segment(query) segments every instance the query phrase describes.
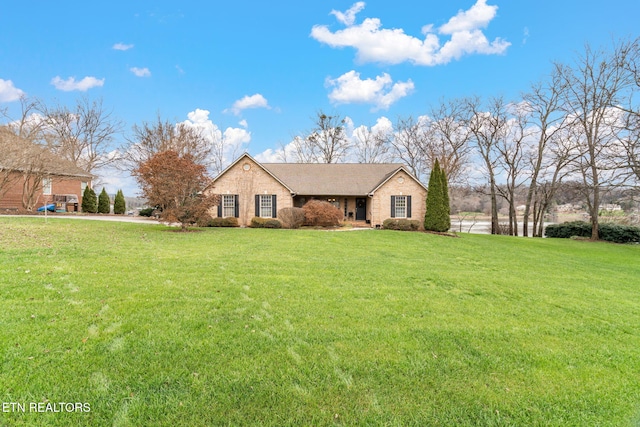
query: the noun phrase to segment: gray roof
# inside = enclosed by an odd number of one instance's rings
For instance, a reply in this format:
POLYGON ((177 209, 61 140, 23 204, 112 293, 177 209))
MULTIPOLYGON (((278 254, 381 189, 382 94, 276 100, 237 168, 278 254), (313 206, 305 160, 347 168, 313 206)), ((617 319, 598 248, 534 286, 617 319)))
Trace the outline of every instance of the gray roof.
POLYGON ((261 165, 298 195, 320 195, 347 196, 368 195, 400 169, 403 169, 403 165, 390 163, 374 164, 337 163, 333 164, 271 163, 262 163, 261 165))

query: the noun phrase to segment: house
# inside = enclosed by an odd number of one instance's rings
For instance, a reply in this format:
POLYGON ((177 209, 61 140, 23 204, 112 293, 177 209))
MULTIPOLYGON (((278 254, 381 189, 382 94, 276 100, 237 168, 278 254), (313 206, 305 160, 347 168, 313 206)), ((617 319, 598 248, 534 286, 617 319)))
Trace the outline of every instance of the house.
POLYGON ((0 150, 2 154, 0 158, 0 212, 30 211, 52 203, 57 211, 79 211, 85 186, 91 185, 93 175, 79 168, 69 161, 54 154, 46 148, 23 140, 3 130, 0 134, 0 150))
POLYGON ((285 207, 301 207, 311 199, 327 200, 343 211, 345 220, 366 224, 378 228, 386 218, 405 218, 423 221, 425 212, 426 187, 422 184, 401 164, 311 164, 289 163, 260 163, 245 152, 213 180, 213 191, 222 197, 214 217, 237 217, 240 225, 249 225, 253 217, 277 218, 278 210, 285 207))

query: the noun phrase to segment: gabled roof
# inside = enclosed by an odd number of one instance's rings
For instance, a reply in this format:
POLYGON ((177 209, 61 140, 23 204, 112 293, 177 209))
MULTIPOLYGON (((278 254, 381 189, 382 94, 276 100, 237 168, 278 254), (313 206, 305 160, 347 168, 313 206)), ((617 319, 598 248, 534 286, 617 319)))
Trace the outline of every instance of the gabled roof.
POLYGON ((243 159, 248 159, 255 163, 267 173, 270 175, 277 181, 284 186, 291 192, 295 192, 283 182, 276 176, 268 170, 259 162, 247 153, 245 152, 240 156, 226 168, 221 172, 213 179, 213 183, 214 183, 229 170, 232 168, 243 159))

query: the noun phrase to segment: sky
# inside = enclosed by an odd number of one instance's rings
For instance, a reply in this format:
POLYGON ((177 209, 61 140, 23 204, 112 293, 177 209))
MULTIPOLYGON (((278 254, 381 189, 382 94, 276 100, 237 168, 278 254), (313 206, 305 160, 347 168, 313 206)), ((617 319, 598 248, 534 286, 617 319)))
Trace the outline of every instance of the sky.
MULTIPOLYGON (((588 45, 608 48, 614 40, 638 37, 639 0, 584 1, 428 0, 295 2, 290 0, 221 2, 217 1, 178 2, 165 0, 92 2, 74 0, 55 2, 41 0, 28 3, 4 2, 0 6, 0 106, 16 118, 19 114, 19 96, 36 97, 48 105, 74 105, 79 98, 99 99, 125 126, 113 142, 114 149, 124 142, 133 125, 161 118, 210 129, 225 136, 238 154, 245 151, 262 161, 277 161, 277 150, 311 128, 318 111, 348 117, 352 128, 427 114, 430 107, 443 100, 469 96, 501 96, 514 101, 534 83, 545 78, 554 62, 570 63, 588 45)), ((131 178, 109 171, 101 178, 110 193, 124 187, 126 196, 137 190, 131 178)))

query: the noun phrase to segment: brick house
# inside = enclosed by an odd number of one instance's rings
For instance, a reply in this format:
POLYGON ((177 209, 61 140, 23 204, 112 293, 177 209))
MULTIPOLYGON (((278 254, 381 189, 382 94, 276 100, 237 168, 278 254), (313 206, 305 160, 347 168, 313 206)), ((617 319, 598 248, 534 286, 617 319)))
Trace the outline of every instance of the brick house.
MULTIPOLYGON (((71 162, 52 153, 43 147, 17 140, 21 145, 11 153, 15 157, 5 156, 0 162, 0 212, 32 211, 46 204, 55 204, 56 211, 79 211, 82 201, 82 195, 86 186, 90 186, 93 175, 77 167, 71 162)), ((3 136, 6 142, 8 138, 6 132, 3 136)))
POLYGON ((286 207, 302 207, 308 200, 315 199, 330 201, 343 212, 345 220, 380 227, 386 218, 405 218, 423 221, 425 212, 426 187, 422 184, 401 164, 357 164, 349 163, 339 164, 261 163, 244 153, 214 179, 213 191, 221 196, 221 202, 213 214, 219 217, 237 217, 240 225, 249 225, 253 217, 277 218, 277 210, 286 207))

